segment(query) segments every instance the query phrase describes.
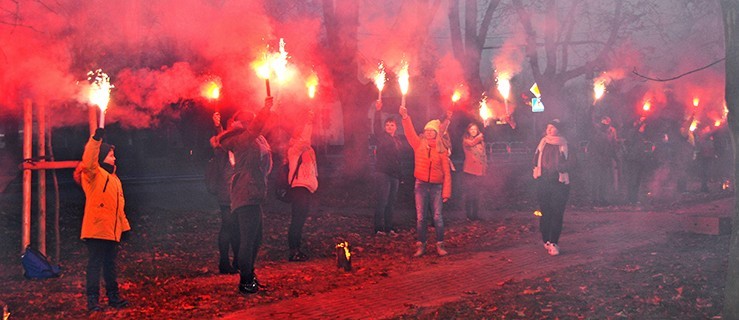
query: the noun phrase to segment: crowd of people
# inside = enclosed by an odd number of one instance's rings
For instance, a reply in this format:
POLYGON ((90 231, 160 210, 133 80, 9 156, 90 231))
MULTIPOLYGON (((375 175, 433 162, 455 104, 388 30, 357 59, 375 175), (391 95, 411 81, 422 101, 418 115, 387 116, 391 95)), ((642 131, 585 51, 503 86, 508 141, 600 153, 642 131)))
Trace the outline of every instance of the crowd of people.
MULTIPOLYGON (((286 145, 274 149, 265 137, 265 126, 272 114, 273 99, 268 97, 257 114, 240 110, 223 125, 220 113, 213 113, 214 136, 209 140, 214 153, 205 173, 208 191, 215 195, 220 209, 221 227, 217 235, 219 272, 223 274, 239 274, 238 293, 253 294, 264 288, 255 275, 255 264, 262 241, 262 207, 267 200, 270 174, 277 175, 276 179, 287 186, 292 215, 286 241, 289 252, 287 260, 293 262, 308 261, 309 257, 302 248, 302 232, 311 208, 312 199, 319 186, 317 156, 311 144, 315 114, 310 110, 299 126, 290 129, 286 145), (280 168, 273 173, 273 164, 280 168)), ((400 120, 391 115, 382 121, 378 116, 374 122, 376 140, 374 233, 379 236, 396 234, 393 217, 400 182, 404 175, 402 149, 409 146, 412 150, 417 243, 413 258, 428 254, 428 227, 434 228, 433 247, 439 257, 450 254, 444 243, 443 205, 452 197, 452 172, 457 170, 451 160, 452 145, 460 143, 465 158, 460 173, 462 190, 454 190, 455 197, 461 198, 467 220, 479 220, 482 192, 489 164, 485 137, 482 132, 482 122, 470 121, 459 141, 451 139, 447 131, 453 114, 427 121, 420 135, 405 105, 399 108, 400 120), (402 122, 407 144, 397 136, 398 120, 402 122)), ((129 303, 119 296, 115 262, 122 233, 131 229, 125 214, 122 185, 115 172, 115 147, 102 142, 106 130, 98 128, 85 147, 82 162, 75 172, 75 178, 85 192, 86 202, 81 235, 89 250, 86 291, 88 310, 100 310, 100 275, 102 270, 109 306, 123 308, 129 303)), ((620 166, 625 167, 626 200, 636 204, 649 167, 647 163, 656 157, 664 158, 674 172, 687 172, 684 161, 677 161, 678 156, 691 156, 707 171, 716 155, 713 128, 707 127, 697 131, 683 130, 669 148, 663 147, 646 138, 647 123, 643 117, 626 128, 624 138, 620 138, 609 117, 603 116, 593 123, 591 139, 586 151, 589 164, 592 202, 596 206, 607 205, 619 177, 620 166), (659 156, 663 149, 669 149, 668 156, 659 156)), ((547 122, 545 132, 535 149, 532 160, 532 177, 535 185, 538 210, 541 214, 539 229, 544 248, 550 256, 560 255, 559 240, 570 191, 571 172, 577 167, 579 146, 572 146, 562 134, 563 124, 557 119, 547 122)), ((678 189, 685 190, 686 174, 674 174, 678 189)), ((708 188, 709 173, 701 171, 701 190, 708 188)), ((381 111, 382 105, 378 100, 375 111, 381 111)), ((666 133, 663 144, 667 145, 669 137, 666 133)))

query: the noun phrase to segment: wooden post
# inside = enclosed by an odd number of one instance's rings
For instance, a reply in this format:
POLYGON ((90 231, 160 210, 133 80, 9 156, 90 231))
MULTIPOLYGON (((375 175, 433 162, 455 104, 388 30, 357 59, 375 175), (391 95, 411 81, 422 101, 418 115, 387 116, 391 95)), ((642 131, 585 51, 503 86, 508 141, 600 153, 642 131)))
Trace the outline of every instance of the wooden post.
MULTIPOLYGON (((37 232, 38 246, 38 250, 46 256, 46 223, 47 213, 46 180, 46 170, 38 170, 38 227, 37 232)), ((37 104, 38 143, 38 153, 39 161, 42 165, 45 161, 46 151, 45 152, 46 142, 46 128, 45 105, 41 104, 37 104)))
MULTIPOLYGON (((23 194, 22 217, 22 242, 21 253, 24 253, 26 247, 30 245, 31 227, 31 170, 27 169, 23 169, 23 194)), ((32 101, 28 99, 23 100, 24 116, 23 139, 23 158, 24 162, 32 158, 32 138, 33 128, 32 105, 32 101)))

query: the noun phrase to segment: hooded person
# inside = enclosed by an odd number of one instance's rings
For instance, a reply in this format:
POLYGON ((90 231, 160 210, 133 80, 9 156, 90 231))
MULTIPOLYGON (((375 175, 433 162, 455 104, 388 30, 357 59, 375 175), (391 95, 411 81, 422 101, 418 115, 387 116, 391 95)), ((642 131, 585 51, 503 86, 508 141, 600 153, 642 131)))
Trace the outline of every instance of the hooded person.
POLYGON ((545 136, 541 140, 536 149, 534 160, 533 177, 537 183, 537 197, 542 215, 540 219, 540 229, 545 248, 551 256, 559 255, 560 250, 558 245, 563 223, 563 217, 569 195, 570 185, 570 178, 569 173, 574 165, 573 153, 569 153, 568 142, 560 133, 562 126, 560 120, 554 119, 547 124, 545 136))
POLYGON ((238 113, 234 118, 233 126, 217 136, 216 140, 225 150, 234 153, 234 173, 231 179, 230 191, 231 205, 231 211, 238 219, 240 239, 238 259, 237 263, 240 275, 238 290, 241 294, 252 294, 258 292, 260 286, 254 271, 254 267, 262 239, 262 204, 266 201, 267 179, 272 167, 271 149, 261 134, 271 113, 274 98, 268 97, 264 100, 264 105, 254 118, 249 112, 238 113))
POLYGON ((405 107, 401 106, 400 110, 404 131, 408 141, 414 152, 414 170, 415 184, 414 188, 417 222, 416 226, 417 236, 417 249, 414 256, 419 257, 426 253, 427 227, 424 213, 430 208, 433 214, 434 223, 436 234, 436 246, 437 252, 441 257, 448 254, 444 246, 444 227, 442 213, 442 203, 447 201, 451 196, 451 172, 448 153, 441 140, 440 131, 441 122, 437 120, 431 120, 424 127, 424 133, 420 136, 416 133, 411 119, 405 107))
POLYGON ((88 263, 86 271, 86 291, 88 311, 100 311, 99 299, 100 275, 102 270, 108 303, 111 307, 118 308, 124 307, 129 303, 120 297, 117 279, 116 260, 119 244, 123 233, 131 229, 124 210, 125 201, 121 182, 116 174, 114 146, 103 142, 104 128, 98 128, 86 144, 81 161, 74 173, 74 179, 81 185, 86 198, 80 238, 85 241, 89 252, 88 263))
POLYGON ((287 177, 280 177, 280 179, 286 179, 289 184, 292 199, 291 204, 291 222, 288 231, 288 245, 290 252, 288 257, 288 261, 297 262, 307 261, 310 257, 301 250, 302 236, 303 229, 309 213, 311 200, 318 187, 318 171, 316 154, 311 145, 313 128, 313 121, 315 116, 313 111, 309 111, 306 122, 294 130, 293 136, 289 141, 289 146, 287 151, 288 173, 287 177))

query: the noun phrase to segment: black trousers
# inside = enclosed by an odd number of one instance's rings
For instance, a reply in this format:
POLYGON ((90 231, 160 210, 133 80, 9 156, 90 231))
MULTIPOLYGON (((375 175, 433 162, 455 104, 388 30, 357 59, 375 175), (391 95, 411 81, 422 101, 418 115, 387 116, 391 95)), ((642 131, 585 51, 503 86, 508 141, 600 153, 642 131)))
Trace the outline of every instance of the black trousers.
POLYGON ((110 297, 118 294, 118 289, 116 265, 115 261, 118 251, 118 242, 110 240, 94 239, 86 239, 85 242, 87 246, 89 254, 86 275, 86 294, 89 296, 99 296, 100 292, 100 278, 101 268, 105 284, 106 294, 110 297))
POLYGON ((227 267, 231 265, 229 257, 229 247, 233 252, 234 267, 238 262, 240 242, 240 235, 238 219, 235 214, 231 212, 230 206, 220 205, 221 217, 221 227, 218 236, 218 247, 220 256, 219 263, 219 267, 227 267))
POLYGON ((556 180, 547 179, 538 181, 537 197, 539 201, 540 210, 542 214, 540 221, 540 228, 543 242, 549 242, 557 244, 562 230, 563 221, 563 217, 569 195, 570 187, 556 180))
POLYGON ((288 232, 288 243, 289 249, 294 250, 299 249, 301 245, 302 234, 303 228, 307 219, 310 208, 310 202, 312 193, 306 188, 302 187, 296 187, 291 189, 292 195, 292 200, 291 221, 288 232))
POLYGON ((390 232, 393 228, 393 212, 398 193, 400 179, 381 172, 376 173, 377 201, 377 205, 375 209, 374 220, 374 231, 390 232))
POLYGON ((463 180, 465 200, 464 202, 466 215, 468 219, 475 220, 479 218, 479 209, 481 194, 482 184, 484 180, 484 176, 479 176, 467 173, 463 173, 463 180))
POLYGON ((238 265, 240 269, 240 283, 244 283, 251 282, 254 278, 254 267, 259 249, 262 241, 262 210, 261 205, 247 205, 234 209, 233 214, 237 217, 240 233, 240 239, 238 265))

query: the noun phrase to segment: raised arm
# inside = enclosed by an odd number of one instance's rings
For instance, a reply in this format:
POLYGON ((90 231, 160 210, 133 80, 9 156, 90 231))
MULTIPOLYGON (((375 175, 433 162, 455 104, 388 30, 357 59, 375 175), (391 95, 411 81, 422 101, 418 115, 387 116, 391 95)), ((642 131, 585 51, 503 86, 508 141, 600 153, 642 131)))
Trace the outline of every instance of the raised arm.
POLYGON ((411 119, 405 107, 401 106, 399 110, 402 119, 403 127, 404 132, 408 141, 412 148, 417 148, 420 143, 420 138, 416 132, 411 119))

